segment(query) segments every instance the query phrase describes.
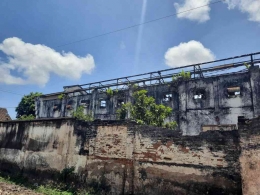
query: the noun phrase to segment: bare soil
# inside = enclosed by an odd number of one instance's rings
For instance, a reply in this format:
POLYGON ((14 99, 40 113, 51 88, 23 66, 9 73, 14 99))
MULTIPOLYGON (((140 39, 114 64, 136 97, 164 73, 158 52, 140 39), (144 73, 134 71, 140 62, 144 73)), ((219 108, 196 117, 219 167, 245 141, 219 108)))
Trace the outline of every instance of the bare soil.
POLYGON ((0 182, 0 195, 40 195, 40 193, 37 193, 24 187, 19 186, 17 185, 6 183, 0 182))

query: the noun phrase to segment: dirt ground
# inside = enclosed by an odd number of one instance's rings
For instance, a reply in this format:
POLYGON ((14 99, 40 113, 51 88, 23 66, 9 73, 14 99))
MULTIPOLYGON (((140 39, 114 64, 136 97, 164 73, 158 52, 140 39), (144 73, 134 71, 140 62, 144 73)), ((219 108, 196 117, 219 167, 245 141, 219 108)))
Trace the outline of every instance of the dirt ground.
POLYGON ((40 195, 40 193, 37 193, 24 187, 22 187, 17 185, 11 184, 0 182, 0 195, 40 195))

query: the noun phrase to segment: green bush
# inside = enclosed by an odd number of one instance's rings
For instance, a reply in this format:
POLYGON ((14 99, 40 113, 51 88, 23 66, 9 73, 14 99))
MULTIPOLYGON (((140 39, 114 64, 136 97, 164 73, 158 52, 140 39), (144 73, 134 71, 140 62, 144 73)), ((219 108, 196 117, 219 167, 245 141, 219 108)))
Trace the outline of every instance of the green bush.
POLYGON ((172 121, 174 122, 169 122, 164 124, 163 127, 174 130, 178 127, 178 125, 176 121, 172 121))
POLYGON ((80 106, 76 109, 77 110, 72 112, 72 117, 76 118, 77 120, 81 120, 89 122, 93 121, 95 119, 91 116, 93 115, 87 114, 88 115, 84 114, 84 107, 82 106, 80 106))
POLYGON ((31 120, 35 119, 35 116, 31 114, 29 115, 23 115, 19 118, 17 119, 20 120, 31 120))

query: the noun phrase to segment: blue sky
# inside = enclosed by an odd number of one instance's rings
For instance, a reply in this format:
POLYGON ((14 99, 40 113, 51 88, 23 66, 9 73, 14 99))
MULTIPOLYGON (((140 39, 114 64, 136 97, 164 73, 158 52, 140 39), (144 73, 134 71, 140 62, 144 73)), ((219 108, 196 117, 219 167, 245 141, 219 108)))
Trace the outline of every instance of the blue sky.
POLYGON ((140 73, 180 66, 190 63, 202 62, 214 59, 219 59, 254 52, 260 51, 260 0, 229 0, 200 8, 196 10, 126 30, 93 39, 64 46, 61 45, 112 31, 179 12, 187 10, 214 2, 213 0, 109 0, 79 0, 75 1, 61 0, 51 0, 39 1, 25 0, 21 1, 13 0, 0 0, 0 91, 0 107, 7 107, 11 117, 16 118, 14 108, 19 103, 21 96, 5 92, 3 90, 21 94, 26 94, 34 92, 50 93, 60 91, 67 85, 81 84, 140 73))

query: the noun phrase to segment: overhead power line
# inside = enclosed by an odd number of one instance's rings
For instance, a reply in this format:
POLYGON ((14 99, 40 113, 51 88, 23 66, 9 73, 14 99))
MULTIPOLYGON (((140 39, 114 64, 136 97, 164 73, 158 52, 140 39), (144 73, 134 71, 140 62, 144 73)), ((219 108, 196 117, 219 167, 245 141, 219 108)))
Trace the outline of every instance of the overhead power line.
POLYGON ((180 12, 175 13, 173 14, 158 18, 152 20, 146 21, 142 23, 137 24, 126 27, 112 31, 101 34, 86 38, 82 39, 67 43, 60 45, 54 46, 57 47, 61 47, 73 44, 80 42, 86 41, 92 39, 93 39, 104 36, 115 33, 126 30, 133 28, 150 23, 155 22, 159 20, 165 19, 171 17, 181 14, 185 13, 198 9, 211 5, 219 3, 224 1, 226 0, 219 0, 211 3, 207 4, 197 7, 187 10, 180 12))

